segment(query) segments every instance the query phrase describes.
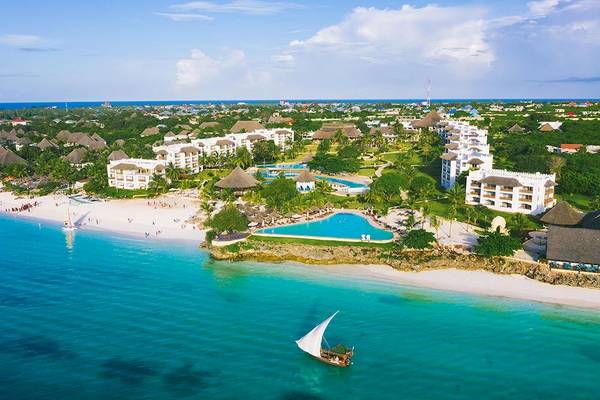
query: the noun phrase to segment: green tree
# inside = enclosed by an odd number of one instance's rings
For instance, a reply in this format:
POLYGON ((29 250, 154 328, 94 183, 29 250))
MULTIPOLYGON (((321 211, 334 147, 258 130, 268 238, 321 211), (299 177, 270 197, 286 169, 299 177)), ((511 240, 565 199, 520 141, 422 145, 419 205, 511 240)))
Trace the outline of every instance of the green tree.
POLYGON ((478 254, 490 257, 495 256, 512 256, 515 252, 521 248, 521 244, 519 240, 511 236, 505 235, 495 231, 493 232, 489 232, 479 237, 478 243, 474 247, 474 251, 478 254))
POLYGON ((416 229, 410 231, 407 235, 402 241, 402 244, 407 247, 417 249, 422 249, 431 248, 433 244, 436 240, 433 233, 427 231, 423 229, 416 229))
POLYGON ((235 167, 239 166, 243 169, 247 169, 248 167, 252 166, 253 162, 253 157, 252 155, 245 146, 237 147, 234 157, 231 158, 231 167, 235 167))
POLYGON ((255 163, 260 164, 271 163, 276 161, 280 153, 279 149, 272 139, 268 141, 260 141, 254 144, 252 152, 255 163))
POLYGON ((167 180, 162 176, 156 173, 151 177, 151 179, 149 183, 148 188, 151 193, 155 195, 157 194, 166 193, 168 190, 169 186, 167 180))
POLYGON ((270 184, 264 186, 261 190, 261 195, 265 200, 266 204, 271 207, 281 210, 298 195, 295 182, 290 179, 287 179, 283 177, 278 177, 270 184))
POLYGON ((214 229, 216 233, 220 234, 226 232, 226 233, 233 232, 242 232, 246 230, 248 226, 248 218, 243 214, 233 205, 227 205, 210 219, 207 225, 214 229))

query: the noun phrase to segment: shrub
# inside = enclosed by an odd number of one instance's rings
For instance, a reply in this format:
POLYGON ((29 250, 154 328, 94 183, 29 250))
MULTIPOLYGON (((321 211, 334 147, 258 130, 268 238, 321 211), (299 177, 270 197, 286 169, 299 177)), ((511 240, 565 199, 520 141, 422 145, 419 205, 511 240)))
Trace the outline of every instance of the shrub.
POLYGON ((417 229, 415 230, 411 230, 403 240, 402 243, 405 246, 409 248, 420 249, 424 249, 431 248, 433 244, 436 240, 434 234, 423 229, 417 229))
POLYGON ((207 225, 211 227, 218 234, 225 232, 241 232, 246 230, 248 226, 248 218, 240 212, 234 205, 228 205, 211 218, 207 225))
POLYGON ((481 236, 480 237, 477 244, 474 247, 474 251, 478 254, 486 256, 512 256, 515 252, 521 248, 520 240, 513 237, 501 234, 501 233, 494 231, 481 236))

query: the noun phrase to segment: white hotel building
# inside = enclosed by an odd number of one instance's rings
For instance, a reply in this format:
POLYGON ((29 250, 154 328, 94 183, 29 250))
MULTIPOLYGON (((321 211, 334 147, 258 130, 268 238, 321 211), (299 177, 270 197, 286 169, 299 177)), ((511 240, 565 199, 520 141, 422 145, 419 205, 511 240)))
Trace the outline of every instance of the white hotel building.
POLYGON ((536 214, 542 213, 547 209, 554 206, 555 202, 554 198, 555 174, 550 174, 516 172, 496 169, 482 169, 469 172, 467 179, 465 200, 467 204, 476 205, 481 205, 494 210, 513 213, 536 214))
POLYGON ((147 189, 154 173, 165 177, 166 161, 160 160, 136 159, 130 158, 111 161, 107 166, 108 180, 109 187, 132 190, 137 189, 147 189))
POLYGON ((153 148, 158 160, 164 160, 168 163, 173 163, 177 168, 186 169, 197 174, 203 167, 199 164, 199 157, 203 155, 233 155, 239 147, 244 146, 251 152, 255 143, 260 141, 271 140, 282 150, 286 150, 294 139, 294 131, 288 128, 278 128, 276 129, 258 129, 251 132, 237 133, 228 134, 224 136, 199 139, 195 139, 188 143, 173 144, 157 146, 153 148))
POLYGON ((489 145, 487 143, 487 130, 475 127, 464 122, 456 121, 443 121, 438 124, 438 132, 442 138, 446 142, 444 152, 442 155, 441 186, 447 189, 452 188, 460 174, 473 168, 488 169, 492 169, 493 157, 490 153, 489 145))

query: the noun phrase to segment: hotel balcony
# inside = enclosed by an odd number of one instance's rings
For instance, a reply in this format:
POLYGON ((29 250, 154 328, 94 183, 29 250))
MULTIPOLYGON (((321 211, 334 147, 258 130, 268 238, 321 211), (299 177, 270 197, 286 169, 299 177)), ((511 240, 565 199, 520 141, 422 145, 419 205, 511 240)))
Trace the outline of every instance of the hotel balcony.
POLYGON ((488 190, 496 190, 496 186, 494 185, 484 184, 483 189, 488 190))
POLYGON ((532 198, 531 196, 519 196, 518 200, 521 202, 531 203, 533 199, 532 198))
POLYGON ((533 188, 531 187, 523 187, 518 191, 521 193, 533 193, 533 188))
POLYGON ((512 201, 513 200, 513 196, 511 196, 501 195, 499 198, 499 199, 504 200, 508 200, 512 201))
POLYGON ((507 192, 513 192, 513 187, 509 186, 503 186, 499 189, 502 191, 507 192))

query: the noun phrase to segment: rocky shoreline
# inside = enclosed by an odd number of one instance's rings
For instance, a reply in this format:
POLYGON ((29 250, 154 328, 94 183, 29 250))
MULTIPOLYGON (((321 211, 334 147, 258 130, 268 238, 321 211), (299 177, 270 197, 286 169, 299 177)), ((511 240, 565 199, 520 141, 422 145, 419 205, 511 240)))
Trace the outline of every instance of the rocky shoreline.
POLYGON ((253 261, 273 263, 282 262, 294 262, 315 265, 346 265, 350 264, 367 265, 374 264, 387 265, 399 271, 418 272, 453 268, 463 270, 481 270, 503 275, 518 274, 547 284, 600 289, 600 275, 587 273, 553 270, 547 264, 526 262, 502 257, 488 258, 471 254, 460 254, 443 247, 426 250, 402 250, 386 247, 324 246, 295 243, 281 243, 250 240, 239 244, 209 249, 210 255, 214 260, 241 261, 253 261))

